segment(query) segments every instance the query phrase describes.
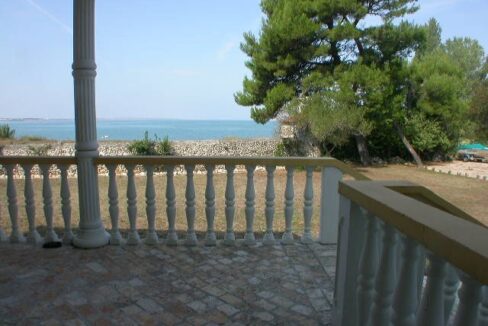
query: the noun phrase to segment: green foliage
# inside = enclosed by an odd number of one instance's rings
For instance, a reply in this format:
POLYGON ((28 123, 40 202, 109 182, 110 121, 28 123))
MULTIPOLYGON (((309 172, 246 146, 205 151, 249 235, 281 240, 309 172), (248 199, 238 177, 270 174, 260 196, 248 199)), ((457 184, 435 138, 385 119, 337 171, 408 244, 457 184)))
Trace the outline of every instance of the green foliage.
POLYGON ((10 139, 14 138, 15 134, 15 130, 11 128, 8 124, 1 124, 0 127, 0 139, 10 139))
POLYGON ((412 144, 417 151, 421 152, 424 157, 432 157, 433 154, 438 153, 445 153, 453 149, 457 143, 450 140, 441 123, 435 120, 427 118, 425 115, 420 113, 414 115, 407 120, 405 124, 405 133, 409 135, 412 144))
POLYGON ((282 142, 281 142, 277 144, 274 152, 274 156, 277 157, 284 157, 288 156, 286 150, 285 144, 282 142))
POLYGON ((49 139, 45 137, 41 136, 29 135, 25 135, 27 136, 21 136, 18 140, 21 142, 31 142, 44 141, 48 141, 49 139))
POLYGON ((147 130, 142 140, 136 140, 132 142, 128 145, 128 149, 132 155, 155 155, 168 156, 173 154, 173 150, 171 142, 169 140, 168 136, 164 137, 161 141, 156 134, 154 140, 149 139, 147 130))
POLYGON ((473 123, 472 128, 473 128, 471 136, 473 139, 481 141, 488 141, 488 79, 485 79, 476 85, 473 94, 470 105, 470 110, 469 114, 473 123))
POLYGON ((30 145, 28 146, 28 150, 30 154, 30 155, 37 156, 47 156, 50 149, 52 149, 52 145, 50 144, 44 144, 42 145, 34 146, 30 145))
POLYGON ((477 40, 465 37, 466 38, 459 38, 455 37, 455 38, 447 40, 443 48, 448 57, 452 59, 456 64, 464 73, 468 81, 472 81, 480 79, 481 76, 484 58, 484 50, 477 40))

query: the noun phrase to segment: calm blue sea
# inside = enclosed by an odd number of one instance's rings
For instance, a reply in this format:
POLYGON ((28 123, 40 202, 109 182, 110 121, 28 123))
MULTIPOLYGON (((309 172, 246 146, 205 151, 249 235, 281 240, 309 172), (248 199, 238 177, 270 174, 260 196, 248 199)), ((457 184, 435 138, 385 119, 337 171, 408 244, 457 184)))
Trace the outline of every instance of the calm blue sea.
MULTIPOLYGON (((144 132, 148 131, 150 139, 157 135, 160 139, 167 135, 170 140, 195 140, 220 139, 228 137, 253 138, 272 137, 275 131, 277 124, 274 120, 265 125, 261 125, 251 121, 211 120, 99 120, 97 123, 97 135, 99 140, 129 140, 140 139, 144 136, 144 132)), ((58 140, 75 140, 75 129, 73 120, 63 120, 49 119, 47 120, 18 120, 0 121, 0 124, 7 123, 16 131, 15 137, 28 136, 40 136, 58 140)))

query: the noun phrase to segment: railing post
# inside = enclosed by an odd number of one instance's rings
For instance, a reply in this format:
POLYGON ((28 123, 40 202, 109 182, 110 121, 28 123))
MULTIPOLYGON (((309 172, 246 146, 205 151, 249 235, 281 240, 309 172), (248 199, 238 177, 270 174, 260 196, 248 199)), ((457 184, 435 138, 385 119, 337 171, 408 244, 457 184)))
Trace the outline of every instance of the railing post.
POLYGON ((286 166, 287 174, 287 178, 285 192, 284 196, 285 198, 285 206, 284 210, 285 220, 285 231, 282 236, 282 244, 292 244, 294 241, 292 230, 292 224, 294 205, 294 187, 293 183, 294 167, 292 166, 286 166))
POLYGON ((417 325, 421 326, 438 325, 445 325, 444 316, 444 282, 446 274, 446 262, 441 258, 430 252, 428 253, 429 265, 427 271, 427 282, 417 314, 417 325))
POLYGON ((313 210, 313 176, 314 166, 305 166, 306 174, 306 180, 304 194, 304 205, 303 209, 304 221, 304 229, 303 234, 301 237, 301 243, 312 243, 313 241, 311 230, 311 222, 313 210))
POLYGON ((42 165, 40 166, 43 177, 42 198, 43 196, 43 208, 46 221, 47 233, 46 231, 45 242, 55 242, 60 240, 54 230, 53 221, 52 193, 49 176, 49 171, 50 165, 42 165))
POLYGON ((167 246, 176 246, 178 243, 178 237, 175 229, 176 215, 176 197, 174 183, 174 166, 170 165, 171 166, 166 166, 167 177, 166 192, 166 210, 168 222, 168 232, 166 242, 167 246))
POLYGON ((213 175, 215 166, 213 165, 204 165, 207 172, 207 179, 205 193, 205 211, 207 223, 207 231, 205 239, 205 246, 214 246, 217 244, 215 231, 214 230, 215 208, 215 192, 213 179, 213 175))
POLYGON ((364 237, 366 226, 366 221, 359 206, 344 196, 340 196, 339 225, 338 247, 337 254, 335 280, 334 305, 333 316, 333 325, 343 326, 348 325, 358 325, 357 281, 359 270, 359 265, 361 253, 364 243, 364 237))
POLYGON ((107 167, 109 171, 109 185, 108 189, 109 207, 109 212, 111 220, 111 226, 110 245, 120 245, 124 243, 122 236, 119 229, 119 216, 118 195, 118 191, 116 177, 116 172, 117 164, 108 164, 107 167))
POLYGON ((250 246, 255 245, 256 243, 254 234, 253 229, 254 218, 255 212, 255 192, 253 176, 254 177, 255 165, 246 165, 247 176, 246 191, 245 195, 246 201, 245 200, 246 232, 244 238, 244 244, 250 246))
POLYGON ((25 206, 26 212, 29 224, 29 233, 26 241, 35 245, 43 243, 43 239, 38 232, 36 228, 36 219, 35 200, 32 182, 31 174, 32 164, 27 164, 23 166, 25 178, 25 189, 24 187, 25 206))
POLYGON ((234 173, 235 165, 226 165, 227 177, 225 195, 225 207, 226 227, 226 231, 223 243, 230 246, 235 245, 234 223, 235 205, 235 200, 234 177, 234 173))
POLYGON ((127 196, 127 210, 130 226, 127 242, 128 245, 137 245, 141 243, 140 237, 137 230, 137 194, 135 182, 134 171, 134 165, 130 164, 131 165, 126 165, 128 181, 126 194, 127 196))
POLYGON ((477 281, 464 272, 460 272, 460 277, 462 284, 458 294, 459 298, 459 305, 454 318, 453 326, 478 326, 479 323, 478 318, 478 310, 481 299, 481 295, 482 285, 477 281))
POLYGON ((73 13, 73 64, 75 119, 76 133, 76 150, 78 179, 79 209, 80 214, 79 231, 73 241, 74 246, 85 248, 94 248, 106 245, 109 241, 109 234, 105 231, 100 214, 98 179, 97 168, 92 160, 98 156, 98 146, 96 128, 95 83, 96 70, 95 57, 94 23, 95 19, 95 0, 74 0, 73 13))
POLYGON ((147 245, 158 245, 159 241, 155 228, 156 207, 154 182, 153 178, 154 172, 154 166, 150 165, 147 165, 146 168, 147 175, 145 197, 146 195, 146 212, 148 224, 148 229, 146 237, 143 242, 147 245))
POLYGON ((263 240, 263 245, 275 245, 275 240, 273 232, 273 223, 275 208, 274 201, 275 197, 274 182, 274 172, 276 168, 275 166, 266 166, 267 176, 266 192, 265 197, 266 201, 265 203, 266 231, 263 240))
POLYGON ((9 213, 11 222, 11 233, 9 239, 11 243, 16 243, 25 242, 25 238, 19 228, 18 221, 18 213, 17 196, 14 177, 13 176, 13 170, 14 166, 9 164, 5 166, 7 173, 7 187, 8 209, 9 213))
POLYGON ((339 197, 338 188, 339 182, 342 178, 342 172, 338 169, 334 167, 323 167, 321 177, 321 189, 320 212, 320 225, 318 242, 322 244, 333 244, 337 243, 338 231, 339 209, 339 197))
POLYGON ((193 177, 194 170, 195 166, 193 165, 185 165, 185 169, 187 173, 187 181, 185 194, 186 202, 186 206, 185 210, 187 221, 187 235, 184 243, 188 246, 195 246, 197 243, 197 239, 194 227, 196 210, 195 205, 195 191, 193 177))
POLYGON ((71 226, 71 209, 70 190, 68 180, 68 165, 58 165, 61 172, 61 181, 60 194, 62 207, 61 208, 64 223, 64 227, 63 242, 67 244, 71 244, 73 240, 74 236, 71 226))

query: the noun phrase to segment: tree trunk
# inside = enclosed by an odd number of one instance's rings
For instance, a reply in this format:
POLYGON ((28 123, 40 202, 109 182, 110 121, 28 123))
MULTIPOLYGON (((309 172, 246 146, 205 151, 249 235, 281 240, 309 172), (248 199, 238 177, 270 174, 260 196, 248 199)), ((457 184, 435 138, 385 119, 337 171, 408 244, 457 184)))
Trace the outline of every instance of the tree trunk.
POLYGON ((355 135, 356 144, 357 146, 358 152, 360 156, 361 162, 364 166, 370 166, 371 164, 371 160, 367 146, 366 139, 363 135, 355 135))
POLYGON ((398 123, 394 122, 394 126, 398 133, 403 143, 415 161, 418 167, 422 167, 423 165, 422 160, 408 140, 405 136, 402 128, 398 123))

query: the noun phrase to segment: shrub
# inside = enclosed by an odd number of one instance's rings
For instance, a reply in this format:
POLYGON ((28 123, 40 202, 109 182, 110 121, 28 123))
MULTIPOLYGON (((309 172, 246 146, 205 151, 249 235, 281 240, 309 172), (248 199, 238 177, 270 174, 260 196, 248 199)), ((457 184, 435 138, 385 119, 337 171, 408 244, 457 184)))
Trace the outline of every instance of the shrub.
POLYGON ((282 142, 281 142, 277 144, 274 152, 274 156, 277 157, 284 157, 288 156, 286 151, 286 147, 284 143, 282 142))
POLYGON ((10 139, 14 138, 15 134, 15 130, 11 128, 8 124, 3 124, 1 125, 0 126, 0 139, 10 139))
POLYGON ((147 130, 142 140, 136 140, 132 142, 128 145, 128 149, 132 155, 160 155, 165 156, 172 155, 173 151, 171 142, 169 140, 168 136, 164 137, 163 140, 159 140, 156 134, 154 140, 149 139, 147 130))
POLYGON ((48 151, 52 148, 52 145, 50 144, 43 144, 45 145, 33 146, 29 145, 28 148, 30 155, 37 156, 46 156, 48 155, 48 151))

